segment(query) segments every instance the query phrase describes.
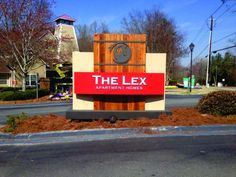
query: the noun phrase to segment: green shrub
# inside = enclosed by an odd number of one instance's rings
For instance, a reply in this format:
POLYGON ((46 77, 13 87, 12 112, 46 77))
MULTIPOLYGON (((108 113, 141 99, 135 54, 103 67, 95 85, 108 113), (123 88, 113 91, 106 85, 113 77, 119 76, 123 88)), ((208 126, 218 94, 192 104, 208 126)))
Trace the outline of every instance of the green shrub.
POLYGON ((50 91, 46 89, 40 89, 38 95, 39 93, 39 97, 42 97, 50 94, 50 91))
POLYGON ((208 94, 202 98, 200 100, 197 106, 198 110, 202 113, 204 113, 216 115, 232 115, 236 114, 236 91, 217 91, 208 94))
MULTIPOLYGON (((36 97, 36 91, 35 89, 32 89, 28 90, 24 91, 26 92, 18 91, 8 91, 0 93, 0 100, 7 101, 18 100, 22 100, 35 99, 36 97)), ((38 93, 39 98, 40 97, 45 96, 49 94, 49 91, 44 89, 40 89, 38 93)))
POLYGON ((14 94, 14 91, 4 91, 6 92, 1 92, 0 95, 0 100, 4 100, 2 101, 8 100, 12 98, 14 94))
POLYGON ((174 86, 177 85, 177 80, 169 80, 169 84, 170 86, 174 86))
POLYGON ((0 92, 11 91, 17 91, 21 89, 18 87, 1 87, 0 90, 0 92))
POLYGON ((22 112, 21 114, 15 115, 8 115, 7 118, 8 116, 7 122, 8 128, 5 130, 8 132, 13 132, 17 127, 19 122, 28 118, 28 115, 26 113, 22 112))

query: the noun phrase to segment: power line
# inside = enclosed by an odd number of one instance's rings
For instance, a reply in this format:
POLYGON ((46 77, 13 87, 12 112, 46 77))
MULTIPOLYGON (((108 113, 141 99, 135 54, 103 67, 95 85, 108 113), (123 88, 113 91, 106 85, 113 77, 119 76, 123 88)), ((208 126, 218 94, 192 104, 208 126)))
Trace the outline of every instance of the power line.
MULTIPOLYGON (((236 32, 232 32, 234 33, 231 33, 217 40, 212 42, 212 45, 214 42, 214 44, 219 42, 231 36, 236 35, 236 32)), ((207 44, 208 45, 204 46, 204 48, 199 52, 195 58, 196 59, 198 59, 207 49, 209 45, 207 44)))
POLYGON ((207 19, 214 15, 216 12, 222 8, 225 2, 226 1, 222 1, 222 4, 210 15, 207 19))
POLYGON ((232 33, 227 35, 217 40, 212 42, 213 43, 217 43, 231 36, 236 35, 236 32, 234 32, 232 33))
POLYGON ((201 27, 196 34, 192 41, 194 41, 199 37, 203 30, 205 25, 205 21, 206 21, 217 12, 222 8, 225 3, 225 1, 222 1, 222 4, 213 11, 214 12, 210 14, 212 15, 208 15, 210 16, 205 19, 207 20, 204 20, 204 22, 201 27))
POLYGON ((202 32, 204 28, 205 24, 205 22, 204 22, 201 27, 198 31, 193 39, 194 42, 196 40, 199 35, 200 37, 200 35, 202 32))
POLYGON ((236 3, 235 3, 229 7, 221 14, 217 17, 216 16, 216 20, 214 21, 216 21, 224 15, 231 9, 236 5, 236 3))
MULTIPOLYGON (((217 40, 212 42, 212 45, 214 42, 214 44, 219 42, 231 36, 236 35, 236 32, 232 32, 234 33, 231 33, 217 40)), ((199 52, 195 58, 196 59, 200 57, 207 49, 209 45, 207 44, 208 45, 204 46, 204 48, 199 52)))
POLYGON ((203 53, 204 51, 205 53, 205 49, 206 51, 208 47, 208 43, 202 50, 203 51, 199 52, 195 58, 196 59, 200 57, 203 53))
POLYGON ((236 45, 232 45, 234 46, 225 47, 225 48, 218 49, 214 51, 212 51, 212 53, 216 53, 220 51, 225 50, 236 47, 236 45))
MULTIPOLYGON (((216 43, 221 41, 235 34, 236 34, 236 32, 235 32, 233 33, 232 33, 221 38, 217 40, 212 42, 212 43, 216 43)), ((209 46, 209 44, 205 46, 198 54, 195 58, 196 59, 198 58, 206 51, 209 46)), ((233 8, 236 4, 236 3, 234 4, 229 7, 221 14, 217 17, 217 20, 223 16, 226 12, 233 8)), ((210 17, 215 14, 222 8, 225 3, 225 1, 222 1, 222 4, 212 13, 210 17)), ((200 30, 199 31, 199 35, 194 38, 196 40, 198 36, 200 35, 203 30, 205 23, 206 22, 204 22, 200 30)))
MULTIPOLYGON (((198 40, 195 41, 194 39, 196 45, 197 44, 198 44, 202 42, 202 41, 205 37, 204 33, 205 35, 208 30, 206 27, 203 31, 202 29, 202 34, 203 32, 202 36, 200 33, 199 36, 198 40)), ((207 25, 207 22, 204 24, 207 25)))

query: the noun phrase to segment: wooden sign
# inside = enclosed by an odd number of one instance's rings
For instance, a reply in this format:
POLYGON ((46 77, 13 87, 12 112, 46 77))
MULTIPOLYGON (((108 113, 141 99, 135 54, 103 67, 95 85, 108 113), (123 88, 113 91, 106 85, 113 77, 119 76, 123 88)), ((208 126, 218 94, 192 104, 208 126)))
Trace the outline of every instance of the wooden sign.
POLYGON ((146 53, 146 34, 94 34, 94 48, 93 52, 81 52, 77 51, 73 52, 73 101, 72 110, 67 112, 67 118, 72 119, 86 120, 103 119, 112 119, 116 117, 120 119, 128 119, 142 117, 157 118, 165 109, 165 105, 164 84, 166 68, 166 53, 146 53))
POLYGON ((135 95, 133 96, 142 95, 164 95, 164 73, 119 73, 107 72, 109 73, 103 72, 74 72, 74 85, 75 83, 74 93, 82 95, 135 95))
MULTIPOLYGON (((146 35, 132 34, 133 35, 123 34, 95 34, 94 39, 94 72, 103 72, 110 73, 108 72, 127 73, 145 73, 146 41, 146 35)), ((122 95, 100 95, 94 97, 94 110, 145 110, 145 97, 141 95, 132 96, 122 95)))

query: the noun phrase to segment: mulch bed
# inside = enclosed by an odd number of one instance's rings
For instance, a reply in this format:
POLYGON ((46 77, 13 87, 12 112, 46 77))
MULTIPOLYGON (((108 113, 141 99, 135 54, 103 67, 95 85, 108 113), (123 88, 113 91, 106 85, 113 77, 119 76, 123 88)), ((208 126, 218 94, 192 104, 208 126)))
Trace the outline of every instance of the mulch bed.
MULTIPOLYGON (((195 108, 172 108, 173 115, 170 116, 166 115, 162 115, 157 119, 150 119, 144 118, 128 120, 119 120, 115 123, 111 123, 108 121, 100 120, 88 122, 82 122, 77 120, 75 121, 67 120, 65 117, 53 115, 39 116, 34 116, 20 122, 18 124, 17 128, 12 132, 13 134, 26 133, 32 133, 49 131, 68 130, 95 129, 93 128, 137 128, 157 126, 197 126, 201 125, 224 124, 236 124, 236 115, 226 116, 215 116, 206 114, 202 114, 198 112, 195 108)), ((0 129, 0 131, 5 132, 7 127, 7 126, 0 129)))

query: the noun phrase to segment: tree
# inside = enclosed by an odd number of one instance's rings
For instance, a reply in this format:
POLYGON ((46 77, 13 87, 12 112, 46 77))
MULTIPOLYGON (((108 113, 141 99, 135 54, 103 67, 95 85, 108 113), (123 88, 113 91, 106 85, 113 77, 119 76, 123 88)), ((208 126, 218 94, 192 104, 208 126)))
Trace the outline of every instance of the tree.
POLYGON ((56 57, 56 46, 57 48, 56 40, 51 38, 49 34, 53 32, 53 24, 51 20, 52 14, 51 9, 50 9, 53 2, 49 0, 1 0, 0 5, 0 59, 5 61, 5 62, 12 70, 16 70, 22 78, 22 90, 25 91, 26 79, 27 74, 35 63, 41 61, 45 62, 56 57))
POLYGON ((222 81, 222 79, 225 79, 225 84, 234 86, 236 83, 236 57, 231 54, 232 53, 226 52, 223 58, 221 54, 217 54, 217 55, 212 57, 212 64, 211 71, 212 79, 215 84, 217 84, 218 81, 222 81))
POLYGON ((93 51, 93 37, 95 33, 109 33, 109 29, 107 25, 104 23, 99 23, 95 21, 89 25, 86 24, 77 26, 78 42, 80 51, 89 52, 93 51))
POLYGON ((147 52, 155 53, 159 52, 160 53, 167 53, 167 73, 166 71, 167 77, 167 85, 170 78, 170 73, 173 67, 178 65, 172 63, 177 63, 181 56, 183 56, 186 52, 183 46, 183 35, 178 31, 174 21, 170 19, 163 13, 158 9, 153 9, 143 12, 134 12, 130 13, 128 17, 122 19, 122 24, 123 32, 140 34, 143 33, 147 35, 147 52))
POLYGON ((198 61, 194 62, 193 67, 192 65, 193 70, 192 71, 194 72, 192 72, 196 79, 196 82, 202 85, 205 84, 206 76, 206 70, 207 62, 205 58, 203 59, 199 59, 198 61))

